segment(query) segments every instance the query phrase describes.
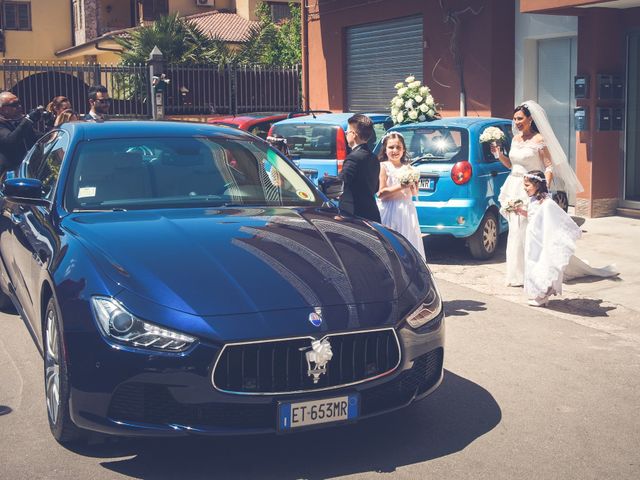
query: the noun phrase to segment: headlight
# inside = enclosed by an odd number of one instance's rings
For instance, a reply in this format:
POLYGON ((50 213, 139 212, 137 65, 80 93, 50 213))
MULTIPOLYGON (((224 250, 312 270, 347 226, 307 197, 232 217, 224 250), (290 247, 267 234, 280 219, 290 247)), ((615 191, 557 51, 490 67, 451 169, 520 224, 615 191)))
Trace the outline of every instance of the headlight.
POLYGON ((411 313, 407 316, 406 321, 412 328, 416 329, 424 325, 438 316, 442 310, 442 300, 433 281, 430 286, 427 294, 420 305, 411 313))
POLYGON ((172 352, 181 352, 186 350, 195 342, 196 338, 157 326, 141 320, 130 313, 114 299, 106 297, 92 297, 91 302, 94 314, 103 333, 107 338, 112 339, 129 346, 157 351, 172 352))

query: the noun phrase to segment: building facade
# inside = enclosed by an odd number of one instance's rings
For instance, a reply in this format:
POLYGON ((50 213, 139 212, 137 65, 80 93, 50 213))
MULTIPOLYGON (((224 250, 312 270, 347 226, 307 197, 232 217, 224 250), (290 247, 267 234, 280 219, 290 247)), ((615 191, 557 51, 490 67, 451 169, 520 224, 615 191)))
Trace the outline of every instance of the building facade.
POLYGON ((521 0, 520 9, 522 14, 543 15, 548 18, 559 17, 572 18, 576 29, 576 72, 569 86, 575 98, 575 118, 579 120, 574 126, 576 172, 586 190, 576 198, 576 213, 587 216, 602 216, 623 213, 638 215, 640 211, 640 0, 583 1, 573 0, 521 0))
POLYGON ((577 214, 592 217, 640 211, 640 33, 640 0, 581 1, 577 0, 490 0, 482 2, 426 0, 337 2, 333 0, 318 0, 303 7, 303 95, 309 108, 339 111, 387 110, 394 84, 412 73, 429 86, 444 116, 469 115, 490 115, 510 118, 515 105, 529 99, 536 100, 546 109, 553 127, 586 191, 570 197, 577 214))

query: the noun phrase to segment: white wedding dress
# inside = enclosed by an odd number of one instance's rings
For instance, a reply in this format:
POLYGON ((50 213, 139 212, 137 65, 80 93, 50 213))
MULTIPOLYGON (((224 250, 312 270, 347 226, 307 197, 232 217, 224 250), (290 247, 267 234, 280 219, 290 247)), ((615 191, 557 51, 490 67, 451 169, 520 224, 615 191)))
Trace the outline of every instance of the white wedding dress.
POLYGON ((541 201, 534 199, 529 202, 528 209, 528 222, 525 245, 525 264, 524 289, 530 298, 542 297, 562 294, 562 284, 564 280, 587 276, 609 277, 619 275, 612 265, 600 268, 592 267, 586 262, 575 256, 576 242, 581 236, 582 232, 571 217, 567 214, 548 195, 541 201))
MULTIPOLYGON (((381 223, 386 226, 402 234, 418 251, 424 259, 426 259, 422 235, 420 230, 417 213, 411 194, 406 190, 401 191, 405 194, 400 198, 382 200, 378 197, 377 202, 381 217, 381 223)), ((384 168, 387 176, 387 182, 386 187, 390 187, 399 184, 396 174, 397 168, 389 161, 381 162, 381 168, 384 168)))
POLYGON ((512 166, 511 171, 502 187, 499 195, 500 213, 507 219, 509 226, 506 251, 506 284, 510 286, 522 286, 524 281, 524 253, 525 237, 527 226, 527 218, 512 212, 506 212, 505 209, 510 201, 519 200, 523 202, 522 208, 526 210, 529 199, 524 189, 523 180, 524 174, 532 170, 544 171, 545 167, 539 153, 544 146, 542 143, 534 142, 530 139, 523 142, 515 137, 511 144, 509 156, 512 166))

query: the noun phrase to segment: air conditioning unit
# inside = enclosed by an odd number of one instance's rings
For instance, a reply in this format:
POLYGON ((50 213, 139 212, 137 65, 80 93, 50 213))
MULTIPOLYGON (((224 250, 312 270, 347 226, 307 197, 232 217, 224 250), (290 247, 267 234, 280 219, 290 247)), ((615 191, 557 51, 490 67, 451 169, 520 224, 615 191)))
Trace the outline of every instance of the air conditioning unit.
POLYGON ((197 6, 201 6, 214 7, 215 5, 215 0, 196 0, 196 4, 197 6))

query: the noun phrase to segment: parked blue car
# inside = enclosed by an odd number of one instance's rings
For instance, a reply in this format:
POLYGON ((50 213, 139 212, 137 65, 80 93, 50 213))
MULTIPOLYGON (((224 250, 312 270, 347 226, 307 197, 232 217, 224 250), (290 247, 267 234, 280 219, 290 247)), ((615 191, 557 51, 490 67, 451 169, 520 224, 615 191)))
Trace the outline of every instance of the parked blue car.
POLYGON ((444 312, 440 295, 427 265, 405 238, 379 224, 352 217, 342 217, 330 201, 342 192, 341 180, 323 180, 323 194, 287 159, 261 139, 239 130, 202 124, 116 121, 103 123, 69 123, 43 137, 27 154, 18 177, 5 181, 0 190, 0 305, 15 305, 43 355, 47 418, 54 437, 61 443, 82 439, 87 430, 131 436, 224 435, 288 432, 353 422, 406 406, 436 390, 443 377, 444 312))
POLYGON ((498 194, 510 171, 501 162, 493 157, 487 144, 480 143, 479 136, 489 126, 499 127, 508 139, 502 147, 508 151, 512 137, 511 120, 494 118, 460 117, 398 126, 388 130, 402 133, 413 165, 421 172, 418 198, 416 204, 421 232, 436 235, 446 234, 465 239, 473 258, 486 259, 494 255, 499 234, 507 229, 507 224, 499 213, 498 194))
MULTIPOLYGON (((345 133, 348 125, 347 121, 354 113, 333 113, 329 114, 311 115, 292 118, 277 122, 271 127, 270 135, 277 134, 286 138, 289 151, 295 162, 308 177, 315 183, 325 175, 338 175, 342 169, 342 165, 348 153, 348 146, 345 133)), ((388 126, 389 116, 385 113, 363 113, 374 122, 374 134, 368 142, 372 150, 385 133, 388 126)))

